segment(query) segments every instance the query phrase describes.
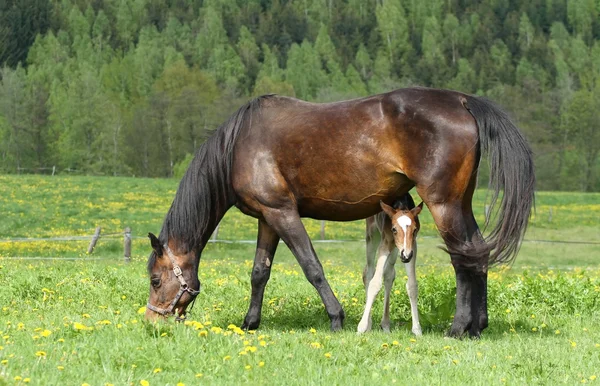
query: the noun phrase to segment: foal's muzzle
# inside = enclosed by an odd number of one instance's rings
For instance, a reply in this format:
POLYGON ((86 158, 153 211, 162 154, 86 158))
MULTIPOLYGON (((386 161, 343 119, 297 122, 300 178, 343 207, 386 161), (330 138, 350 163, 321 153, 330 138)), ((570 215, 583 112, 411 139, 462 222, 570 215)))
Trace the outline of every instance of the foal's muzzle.
POLYGON ((406 256, 404 250, 402 250, 400 254, 400 258, 403 264, 404 263, 409 263, 411 260, 413 256, 413 251, 410 251, 406 256))

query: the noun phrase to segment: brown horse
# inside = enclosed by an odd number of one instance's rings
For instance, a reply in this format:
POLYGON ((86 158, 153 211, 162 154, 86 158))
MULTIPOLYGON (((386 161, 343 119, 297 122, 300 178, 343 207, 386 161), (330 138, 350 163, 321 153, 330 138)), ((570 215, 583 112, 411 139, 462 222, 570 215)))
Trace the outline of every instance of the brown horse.
POLYGON ((476 337, 487 325, 487 271, 491 263, 509 262, 515 257, 526 228, 534 198, 534 172, 531 151, 524 137, 503 111, 486 99, 453 91, 419 88, 409 88, 364 98, 334 103, 316 104, 274 95, 260 97, 243 106, 201 146, 182 180, 158 238, 150 234, 153 249, 147 265, 151 283, 147 318, 176 313, 183 315, 200 288, 197 272, 201 253, 214 229, 229 208, 235 204, 243 213, 258 219, 258 242, 251 278, 252 288, 250 306, 242 326, 248 330, 259 327, 264 292, 280 237, 286 243, 322 299, 334 330, 342 329, 344 312, 328 283, 300 217, 339 221, 350 221, 366 218, 380 212, 380 200, 389 204, 415 186, 430 211, 450 254, 457 281, 456 312, 449 334, 457 337, 467 332, 476 337), (493 194, 491 209, 502 190, 496 225, 484 240, 473 215, 471 205, 481 153, 488 151, 493 194))

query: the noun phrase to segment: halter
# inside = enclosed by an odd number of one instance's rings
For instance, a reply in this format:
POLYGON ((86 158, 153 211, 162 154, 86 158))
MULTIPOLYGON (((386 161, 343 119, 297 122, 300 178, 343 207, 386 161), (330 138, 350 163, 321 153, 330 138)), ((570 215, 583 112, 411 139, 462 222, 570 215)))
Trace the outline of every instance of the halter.
MULTIPOLYGON (((180 288, 172 302, 170 304, 168 308, 164 309, 153 305, 148 302, 147 304, 147 308, 163 316, 167 316, 174 313, 174 309, 184 292, 188 292, 192 298, 192 309, 195 302, 196 296, 201 292, 198 290, 194 290, 190 288, 183 277, 181 268, 179 266, 175 261, 175 257, 168 245, 164 243, 163 248, 166 252, 173 266, 173 272, 180 283, 180 288)), ((177 321, 180 321, 184 319, 180 314, 176 318, 177 321)))

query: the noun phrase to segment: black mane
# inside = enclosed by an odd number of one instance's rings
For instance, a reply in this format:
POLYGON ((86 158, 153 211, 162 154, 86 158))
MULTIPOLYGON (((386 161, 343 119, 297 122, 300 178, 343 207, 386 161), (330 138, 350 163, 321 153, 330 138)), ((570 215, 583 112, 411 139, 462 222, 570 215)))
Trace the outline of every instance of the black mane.
POLYGON ((164 244, 167 240, 175 240, 180 251, 187 252, 196 249, 206 241, 220 220, 221 216, 236 202, 231 183, 231 174, 233 163, 233 151, 240 131, 248 125, 259 108, 262 100, 271 95, 266 95, 254 99, 243 106, 218 128, 214 132, 205 143, 201 145, 180 183, 176 195, 166 216, 158 239, 164 244))

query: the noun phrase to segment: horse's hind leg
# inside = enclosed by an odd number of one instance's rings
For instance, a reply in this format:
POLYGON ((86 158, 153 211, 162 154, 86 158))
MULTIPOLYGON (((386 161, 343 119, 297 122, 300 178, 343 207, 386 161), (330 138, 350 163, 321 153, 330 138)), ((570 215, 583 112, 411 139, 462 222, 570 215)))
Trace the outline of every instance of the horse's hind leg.
MULTIPOLYGON (((465 263, 467 259, 463 255, 451 253, 451 260, 455 271, 456 279, 456 311, 448 336, 461 337, 467 331, 471 329, 473 321, 473 303, 486 304, 481 298, 486 295, 481 292, 481 274, 476 267, 465 263), (474 297, 480 300, 473 301, 474 297)), ((461 242, 470 241, 471 237, 461 201, 428 202, 425 192, 419 192, 426 202, 441 235, 449 250, 461 242)))
MULTIPOLYGON (((470 336, 477 338, 480 336, 482 330, 488 326, 487 299, 487 278, 488 276, 486 264, 483 264, 472 271, 472 290, 471 307, 473 314, 473 319, 471 327, 469 331, 470 336)), ((483 243, 484 241, 472 212, 469 207, 469 213, 464 214, 467 224, 468 236, 473 243, 483 243)), ((489 255, 482 257, 487 264, 489 255)))
POLYGON ((331 330, 336 331, 341 330, 343 326, 344 312, 325 277, 323 269, 315 252, 309 237, 298 213, 295 209, 281 209, 263 208, 262 212, 266 221, 275 231, 292 251, 308 280, 317 290, 324 304, 331 321, 331 330))
POLYGON ((279 242, 279 237, 275 231, 263 220, 259 220, 258 231, 257 245, 254 263, 251 278, 252 289, 249 309, 242 325, 242 329, 255 329, 259 327, 261 316, 261 312, 265 288, 269 279, 274 256, 279 242))
POLYGON ((407 291, 410 301, 411 308, 412 326, 412 332, 417 336, 422 336, 422 331, 419 319, 418 308, 418 284, 416 274, 417 245, 415 240, 413 243, 413 257, 409 263, 404 264, 407 273, 408 279, 406 286, 407 291))

